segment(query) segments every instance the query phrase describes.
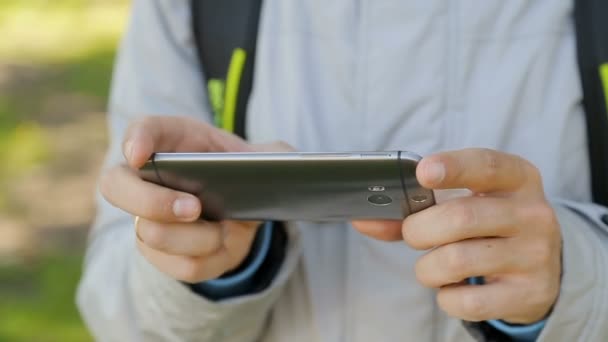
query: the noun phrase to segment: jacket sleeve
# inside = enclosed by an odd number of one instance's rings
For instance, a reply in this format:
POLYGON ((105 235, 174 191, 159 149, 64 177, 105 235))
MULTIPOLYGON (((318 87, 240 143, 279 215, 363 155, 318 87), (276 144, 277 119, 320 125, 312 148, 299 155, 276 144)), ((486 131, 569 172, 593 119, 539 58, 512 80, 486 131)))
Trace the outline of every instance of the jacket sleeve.
POLYGON ((608 209, 599 205, 561 200, 556 200, 554 205, 561 227, 563 244, 562 249, 562 282, 559 296, 551 314, 548 318, 545 326, 537 341, 604 341, 608 335, 608 326, 605 321, 608 316, 608 261, 608 209))
MULTIPOLYGON (((189 287, 161 273, 147 262, 136 250, 133 228, 133 217, 114 207, 97 194, 97 216, 90 235, 84 270, 77 294, 77 303, 85 322, 96 339, 102 341, 185 341, 189 340, 208 341, 253 341, 262 331, 269 313, 294 269, 298 256, 298 237, 293 230, 287 229, 288 241, 285 259, 276 276, 265 290, 255 294, 237 297, 217 302, 210 301, 192 291, 189 287)), ((122 163, 121 140, 130 121, 148 114, 179 115, 191 115, 203 120, 210 120, 205 93, 191 32, 189 0, 136 0, 133 4, 131 20, 116 61, 109 110, 110 145, 104 167, 110 167, 122 163)))
MULTIPOLYGON (((543 327, 535 341, 604 341, 608 335, 608 326, 604 323, 608 315, 608 248, 608 209, 599 205, 557 199, 552 201, 560 225, 562 236, 562 274, 560 294, 548 318, 542 322, 543 327)), ((465 327, 477 341, 527 341, 527 338, 520 339, 506 331, 500 330, 486 322, 463 322, 465 327)))

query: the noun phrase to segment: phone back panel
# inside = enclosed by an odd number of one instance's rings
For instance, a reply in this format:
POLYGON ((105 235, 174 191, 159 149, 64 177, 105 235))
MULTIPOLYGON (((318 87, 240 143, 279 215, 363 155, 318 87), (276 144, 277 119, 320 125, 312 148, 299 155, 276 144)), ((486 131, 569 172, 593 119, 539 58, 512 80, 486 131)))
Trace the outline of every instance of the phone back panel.
POLYGON ((195 195, 201 199, 203 210, 202 218, 210 220, 234 219, 243 220, 289 220, 328 221, 362 219, 401 219, 413 212, 433 204, 432 192, 421 188, 415 180, 415 169, 418 158, 408 154, 408 158, 399 158, 400 152, 380 153, 349 153, 343 154, 319 153, 187 154, 158 154, 142 168, 140 175, 146 180, 195 195), (428 196, 425 204, 407 197, 407 190, 419 194, 413 197, 428 196))

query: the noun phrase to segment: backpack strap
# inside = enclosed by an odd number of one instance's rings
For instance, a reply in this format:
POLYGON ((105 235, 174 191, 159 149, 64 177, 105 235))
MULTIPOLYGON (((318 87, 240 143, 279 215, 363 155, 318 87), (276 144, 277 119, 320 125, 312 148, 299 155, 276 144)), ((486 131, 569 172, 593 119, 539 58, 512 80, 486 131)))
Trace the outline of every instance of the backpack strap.
POLYGON ((608 207, 608 59, 608 0, 576 0, 575 9, 575 18, 577 33, 578 56, 583 92, 583 101, 587 122, 588 148, 591 165, 592 191, 594 201, 608 207))
POLYGON ((214 113, 215 125, 245 138, 245 129, 247 105, 252 86, 254 70, 254 62, 259 19, 262 0, 191 0, 192 23, 196 47, 203 71, 208 92, 209 101, 214 113))

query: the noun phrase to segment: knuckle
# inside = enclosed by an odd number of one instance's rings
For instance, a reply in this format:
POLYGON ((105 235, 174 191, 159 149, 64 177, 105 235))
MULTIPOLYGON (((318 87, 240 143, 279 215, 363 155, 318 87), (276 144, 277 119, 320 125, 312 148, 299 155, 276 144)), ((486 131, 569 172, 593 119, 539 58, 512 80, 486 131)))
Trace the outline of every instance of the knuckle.
POLYGON ((401 234, 404 241, 411 247, 418 250, 425 249, 426 246, 424 242, 421 238, 418 233, 418 229, 416 228, 415 219, 412 218, 412 216, 408 216, 403 222, 401 229, 401 234))
POLYGON ((476 225, 478 219, 473 205, 467 201, 461 200, 459 201, 455 201, 449 206, 448 210, 448 214, 454 224, 456 229, 464 229, 472 227, 476 225))
POLYGON ((545 305, 549 302, 552 295, 552 291, 548 285, 538 285, 535 295, 528 296, 528 303, 527 303, 529 307, 534 308, 541 307, 545 305))
POLYGON ((427 287, 436 287, 433 285, 435 285, 430 278, 428 273, 428 269, 425 257, 420 258, 415 264, 415 275, 418 282, 427 287))
POLYGON ((539 299, 539 306, 549 306, 553 305, 555 301, 559 294, 560 287, 559 283, 559 279, 550 279, 542 283, 540 288, 539 299))
POLYGON ((153 205, 154 208, 151 210, 156 210, 160 209, 159 212, 164 216, 168 218, 174 218, 175 216, 173 209, 174 202, 175 202, 177 198, 177 194, 173 193, 171 190, 167 190, 167 193, 160 198, 164 198, 160 201, 159 207, 161 208, 156 208, 156 205, 153 205))
POLYGON ((466 292, 462 294, 461 301, 462 311, 467 320, 474 321, 481 321, 487 319, 488 308, 486 302, 482 296, 475 292, 466 292))
POLYGON ((492 181, 497 178, 501 167, 501 163, 499 155, 496 152, 489 149, 481 149, 481 157, 483 161, 484 171, 484 176, 487 181, 492 181))
POLYGON ((164 226, 154 223, 149 223, 144 225, 144 222, 141 222, 139 227, 142 238, 147 245, 152 248, 158 250, 162 250, 166 249, 167 243, 167 231, 164 226))
POLYGON ((190 283, 196 283, 205 280, 204 273, 204 268, 202 259, 196 258, 190 257, 192 258, 185 258, 180 264, 177 271, 177 278, 182 281, 190 283))
POLYGON ((504 206, 502 208, 503 211, 501 212, 502 218, 500 222, 504 230, 504 234, 508 234, 510 236, 518 235, 521 231, 521 224, 523 215, 520 211, 520 207, 518 203, 509 202, 504 206))
POLYGON ((557 232, 558 222, 552 207, 543 201, 544 202, 530 203, 520 208, 520 218, 529 225, 537 228, 544 235, 553 235, 557 232))
POLYGON ((536 243, 534 245, 531 249, 531 260, 534 264, 534 266, 539 267, 543 267, 551 263, 553 259, 554 254, 554 250, 551 245, 547 240, 543 240, 536 243))
POLYGON ((98 182, 98 186, 99 190, 103 197, 110 201, 114 199, 115 189, 114 185, 117 179, 122 171, 121 166, 116 166, 106 170, 100 174, 100 177, 98 182))
POLYGON ((535 259, 538 265, 548 265, 552 260, 553 252, 551 247, 547 244, 541 244, 536 248, 535 253, 535 259))
POLYGON ((556 225, 557 221, 554 210, 547 204, 543 203, 538 205, 534 206, 533 210, 536 217, 541 226, 549 227, 553 227, 556 225))
POLYGON ((470 261, 464 248, 461 247, 456 244, 450 244, 442 247, 443 251, 443 263, 449 273, 455 278, 453 281, 455 282, 463 279, 456 279, 457 278, 461 278, 458 276, 464 273, 470 266, 470 261))
POLYGON ((221 228, 217 227, 210 227, 207 236, 205 236, 205 241, 203 253, 210 254, 218 251, 223 246, 224 240, 224 234, 221 228))
POLYGON ((528 181, 529 182, 535 183, 539 183, 542 181, 542 177, 540 169, 530 162, 524 159, 520 159, 520 167, 521 171, 525 176, 525 177, 528 181))
POLYGON ((528 315, 534 315, 538 317, 544 317, 556 300, 559 293, 559 285, 555 285, 551 282, 545 281, 545 279, 536 278, 534 279, 530 279, 522 286, 530 290, 525 293, 520 293, 522 303, 527 309, 528 315))
POLYGON ((173 204, 176 198, 176 195, 160 194, 155 199, 154 196, 150 196, 140 202, 140 206, 141 216, 153 218, 157 218, 163 221, 166 220, 173 219, 175 215, 174 216, 173 209, 173 204))

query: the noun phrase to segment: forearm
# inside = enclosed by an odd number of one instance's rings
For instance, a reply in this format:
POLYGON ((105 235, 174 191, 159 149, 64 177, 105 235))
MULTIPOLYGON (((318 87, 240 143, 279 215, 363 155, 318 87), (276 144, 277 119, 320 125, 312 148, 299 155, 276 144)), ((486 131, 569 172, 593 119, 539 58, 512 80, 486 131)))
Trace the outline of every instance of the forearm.
POLYGON ((98 219, 106 223, 95 227, 87 255, 85 268, 78 292, 78 305, 86 323, 97 340, 150 340, 175 341, 190 340, 215 341, 219 340, 228 341, 254 340, 261 332, 269 312, 279 296, 288 278, 293 272, 299 252, 297 235, 292 231, 289 235, 287 254, 276 276, 266 288, 258 293, 240 296, 215 302, 196 293, 182 283, 163 274, 146 261, 136 250, 132 218, 107 205, 102 206, 110 211, 99 210, 104 215, 98 219))

